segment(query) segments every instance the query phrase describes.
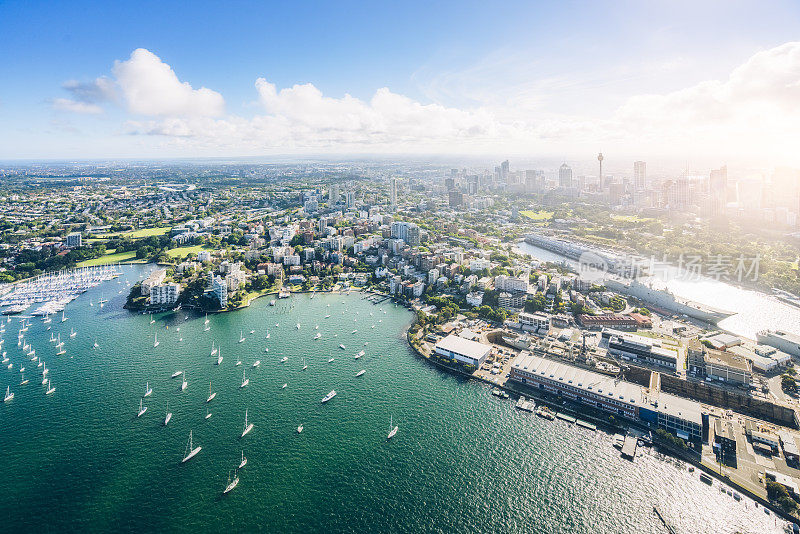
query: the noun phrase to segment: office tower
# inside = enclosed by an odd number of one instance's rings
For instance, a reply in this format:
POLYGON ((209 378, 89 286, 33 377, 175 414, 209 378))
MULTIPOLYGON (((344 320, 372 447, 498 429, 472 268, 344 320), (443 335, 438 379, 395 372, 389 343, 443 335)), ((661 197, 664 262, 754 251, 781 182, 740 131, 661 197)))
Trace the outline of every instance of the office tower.
POLYGON ((634 161, 634 188, 637 192, 645 189, 646 175, 646 162, 642 161, 634 161))
POLYGON ((392 178, 390 182, 390 209, 395 210, 397 206, 397 178, 392 178))
POLYGON ((571 188, 572 186, 573 176, 572 169, 565 163, 560 166, 559 171, 559 187, 564 188, 571 188))
POLYGON ((711 217, 717 217, 724 216, 727 202, 727 166, 724 166, 719 169, 712 169, 709 176, 709 195, 711 211, 711 217))
POLYGON ((445 187, 448 192, 451 191, 455 189, 455 179, 452 177, 447 177, 445 180, 445 187))
POLYGON ((510 161, 506 160, 501 163, 501 174, 500 178, 502 183, 507 183, 510 173, 510 167, 509 162, 510 161))
POLYGON ((449 207, 457 207, 463 205, 463 194, 459 191, 449 191, 448 195, 449 207))

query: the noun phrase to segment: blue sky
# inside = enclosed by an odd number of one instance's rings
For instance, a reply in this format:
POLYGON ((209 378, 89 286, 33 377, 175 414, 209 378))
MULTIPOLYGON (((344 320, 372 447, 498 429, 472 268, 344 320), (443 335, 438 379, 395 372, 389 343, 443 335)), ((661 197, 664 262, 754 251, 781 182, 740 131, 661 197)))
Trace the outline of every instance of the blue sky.
MULTIPOLYGON (((738 128, 750 130, 763 102, 744 101, 750 115, 731 117, 725 109, 710 118, 696 110, 707 109, 706 98, 729 108, 742 106, 739 88, 725 86, 732 72, 758 54, 800 40, 800 2, 661 1, 624 2, 504 2, 499 7, 486 2, 282 2, 0 2, 0 158, 164 157, 213 154, 230 156, 294 153, 452 153, 574 155, 601 145, 623 152, 669 157, 695 156, 696 140, 680 145, 683 136, 707 139, 701 150, 740 153, 723 136, 738 128), (63 88, 70 81, 88 84, 104 77, 110 87, 102 100, 73 105, 77 93, 63 88), (689 91, 696 99, 685 111, 684 124, 667 124, 676 101, 685 105, 681 91, 689 91), (203 86, 215 94, 207 110, 177 85, 186 83, 194 92, 203 86), (145 49, 122 84, 114 72, 115 62, 127 63, 136 49, 145 49), (163 90, 177 90, 166 107, 155 101, 130 102, 144 91, 156 100, 163 90), (707 96, 703 82, 721 83, 712 97, 707 96), (647 136, 627 126, 646 121, 647 136), (257 78, 275 86, 275 97, 267 86, 255 87, 257 78), (171 67, 175 79, 157 79, 171 67), (643 95, 660 95, 661 101, 642 100, 643 95), (384 98, 374 99, 386 87, 384 98)), ((760 72, 763 65, 779 85, 800 74, 793 46, 763 59, 749 72, 760 72)), ((779 161, 784 148, 754 147, 768 161, 779 161)), ((785 112, 776 110, 776 122, 785 119, 785 112)))

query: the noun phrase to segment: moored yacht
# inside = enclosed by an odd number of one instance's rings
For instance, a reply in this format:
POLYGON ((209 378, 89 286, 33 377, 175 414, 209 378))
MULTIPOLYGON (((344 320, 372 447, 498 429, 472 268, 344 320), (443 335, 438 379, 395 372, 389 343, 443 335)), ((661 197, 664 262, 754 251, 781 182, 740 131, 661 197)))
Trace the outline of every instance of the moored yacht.
POLYGON ((228 483, 224 491, 223 490, 223 494, 227 494, 228 493, 237 487, 239 480, 238 476, 235 472, 233 480, 230 479, 230 474, 228 477, 228 483))
POLYGON ((253 428, 254 424, 252 423, 248 423, 248 413, 246 409, 244 427, 242 432, 241 437, 243 437, 249 433, 253 428))
POLYGON ((357 373, 356 374, 355 376, 358 377, 362 376, 366 371, 364 368, 357 373))
POLYGON ((182 459, 181 463, 185 463, 196 455, 201 451, 202 447, 200 446, 194 448, 193 445, 192 435, 192 431, 190 429, 190 434, 189 438, 185 452, 184 458, 182 459))
POLYGON ((169 423, 172 417, 172 412, 169 411, 168 400, 167 403, 166 413, 163 425, 165 426, 169 423))
POLYGON ((239 469, 243 468, 247 463, 247 459, 244 455, 243 450, 241 460, 239 465, 239 469))
POLYGON ((212 391, 212 385, 210 381, 209 390, 209 395, 207 399, 207 402, 209 402, 215 398, 217 394, 217 393, 212 391))
POLYGON ((321 402, 324 403, 326 403, 336 396, 336 394, 337 394, 335 390, 331 390, 325 397, 324 396, 321 402))
POLYGON ((6 402, 11 401, 14 397, 14 393, 10 391, 10 386, 7 386, 7 390, 4 397, 4 402, 6 402))
POLYGON ((387 437, 387 440, 392 438, 396 434, 398 430, 398 426, 393 426, 393 422, 391 416, 390 417, 390 430, 387 437))
POLYGON ((147 410, 147 406, 143 406, 143 402, 141 398, 140 399, 140 405, 139 410, 137 416, 137 418, 142 416, 147 410))
POLYGON ((246 387, 249 383, 249 379, 247 378, 246 377, 244 369, 243 372, 243 377, 242 382, 240 386, 240 389, 246 387))

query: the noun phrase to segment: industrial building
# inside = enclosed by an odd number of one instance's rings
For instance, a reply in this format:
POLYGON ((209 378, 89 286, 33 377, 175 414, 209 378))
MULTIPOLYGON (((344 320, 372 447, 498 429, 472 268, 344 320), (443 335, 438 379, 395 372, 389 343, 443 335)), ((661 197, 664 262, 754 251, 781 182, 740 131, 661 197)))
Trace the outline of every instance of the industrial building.
POLYGON ((439 355, 478 367, 485 361, 491 351, 491 346, 466 339, 456 335, 451 334, 441 340, 435 344, 434 352, 439 355))
POLYGON ((666 348, 656 339, 615 331, 604 330, 602 336, 608 340, 608 353, 626 360, 630 360, 664 367, 675 370, 677 366, 677 354, 676 349, 666 348))
POLYGON ((665 393, 657 393, 651 398, 645 388, 635 384, 552 360, 539 357, 523 350, 513 362, 509 379, 548 393, 557 394, 570 400, 592 406, 632 420, 645 422, 655 428, 662 428, 675 434, 683 439, 699 442, 708 423, 708 417, 702 411, 698 403, 665 393))

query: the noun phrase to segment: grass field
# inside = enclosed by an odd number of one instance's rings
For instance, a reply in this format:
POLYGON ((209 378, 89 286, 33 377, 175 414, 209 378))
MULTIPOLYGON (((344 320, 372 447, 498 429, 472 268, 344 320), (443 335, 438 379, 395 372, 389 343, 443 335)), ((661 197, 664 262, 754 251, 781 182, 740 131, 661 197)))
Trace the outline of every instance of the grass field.
POLYGON ((148 228, 125 232, 108 234, 101 237, 106 238, 127 237, 133 239, 144 238, 154 236, 158 236, 166 234, 172 227, 157 227, 155 228, 148 228))
POLYGON ((174 258, 186 256, 186 255, 191 253, 198 254, 201 250, 205 250, 203 245, 195 245, 193 246, 189 246, 179 247, 172 249, 168 250, 167 253, 169 256, 174 258))
POLYGON ((530 219, 537 221, 547 221, 552 219, 554 212, 547 211, 543 210, 535 211, 527 210, 525 211, 521 211, 520 214, 530 219))
POLYGON ((77 267, 88 267, 106 264, 122 262, 131 262, 131 260, 136 260, 136 251, 127 251, 129 252, 110 253, 100 257, 84 261, 77 264, 77 267))
POLYGON ((635 215, 627 215, 611 214, 611 218, 615 221, 626 222, 645 222, 653 220, 652 218, 641 218, 635 215))

